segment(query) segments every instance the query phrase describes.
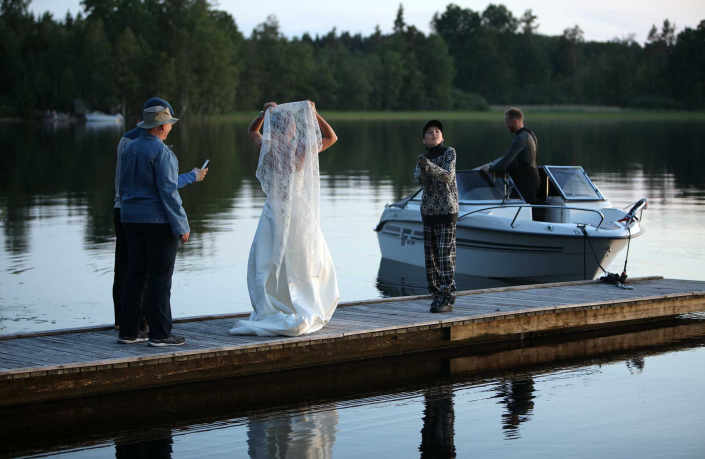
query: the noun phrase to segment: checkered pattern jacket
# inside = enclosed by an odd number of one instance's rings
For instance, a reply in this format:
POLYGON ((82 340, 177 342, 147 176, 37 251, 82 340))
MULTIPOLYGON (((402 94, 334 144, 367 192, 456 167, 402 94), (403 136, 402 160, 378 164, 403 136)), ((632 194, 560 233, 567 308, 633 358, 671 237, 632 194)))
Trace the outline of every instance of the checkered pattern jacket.
POLYGON ((427 157, 431 164, 423 168, 417 163, 414 174, 416 180, 423 188, 421 211, 423 222, 429 224, 457 222, 459 208, 455 169, 456 161, 456 153, 453 147, 447 147, 444 153, 434 158, 430 158, 427 154, 423 155, 427 157))

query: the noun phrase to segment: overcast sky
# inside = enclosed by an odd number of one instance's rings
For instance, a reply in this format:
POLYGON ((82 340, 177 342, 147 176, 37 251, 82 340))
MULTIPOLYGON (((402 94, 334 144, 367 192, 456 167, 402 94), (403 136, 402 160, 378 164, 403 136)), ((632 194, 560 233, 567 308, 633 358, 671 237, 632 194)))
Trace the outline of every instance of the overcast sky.
MULTIPOLYGON (((491 2, 480 0, 433 1, 425 0, 406 0, 401 2, 404 6, 406 23, 413 25, 425 33, 430 32, 429 23, 435 13, 444 11, 447 4, 451 3, 480 12, 486 8, 489 3, 504 4, 516 17, 520 17, 526 9, 531 8, 534 15, 538 16, 539 32, 546 35, 560 35, 565 28, 578 24, 584 32, 586 40, 606 41, 615 37, 622 38, 634 33, 638 42, 643 43, 652 24, 661 25, 666 18, 675 23, 679 32, 685 27, 695 28, 705 17, 705 0, 568 0, 560 1, 552 0, 500 0, 491 2)), ((258 2, 238 0, 221 0, 215 3, 218 9, 228 11, 235 19, 237 26, 244 35, 249 37, 253 28, 264 21, 269 14, 274 14, 279 20, 281 30, 287 37, 300 36, 308 31, 312 36, 326 34, 335 26, 339 32, 346 31, 370 35, 378 24, 384 33, 390 33, 400 0, 267 0, 258 2)), ((33 0, 29 8, 37 15, 49 10, 57 18, 63 18, 68 10, 74 15, 81 10, 80 0, 33 0)))

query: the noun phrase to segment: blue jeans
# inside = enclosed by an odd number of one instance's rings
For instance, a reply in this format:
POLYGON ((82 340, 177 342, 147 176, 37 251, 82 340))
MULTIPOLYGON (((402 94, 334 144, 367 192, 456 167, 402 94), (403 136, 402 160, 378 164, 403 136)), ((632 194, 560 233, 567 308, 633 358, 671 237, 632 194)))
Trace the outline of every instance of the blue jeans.
POLYGON ((128 247, 129 265, 123 289, 120 334, 120 338, 135 338, 140 330, 140 320, 142 312, 142 295, 146 284, 147 289, 145 299, 148 307, 149 338, 158 340, 171 337, 172 319, 170 301, 172 278, 179 238, 173 235, 170 224, 148 223, 123 223, 128 247))

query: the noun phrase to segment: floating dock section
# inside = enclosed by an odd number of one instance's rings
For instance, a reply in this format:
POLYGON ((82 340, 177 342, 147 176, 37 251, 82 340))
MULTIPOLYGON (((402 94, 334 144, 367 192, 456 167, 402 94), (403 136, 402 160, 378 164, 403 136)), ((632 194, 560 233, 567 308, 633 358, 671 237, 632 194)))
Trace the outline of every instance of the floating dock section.
POLYGON ((110 327, 56 331, 0 337, 0 407, 164 385, 269 372, 385 356, 507 340, 528 339, 536 335, 567 333, 669 319, 681 314, 705 310, 705 282, 650 277, 630 280, 631 291, 596 281, 586 281, 511 287, 459 292, 453 313, 429 314, 430 296, 407 297, 341 304, 328 325, 318 332, 293 338, 280 337, 232 336, 227 332, 235 320, 248 314, 202 317, 174 320, 174 334, 187 338, 186 346, 155 348, 145 344, 121 345, 116 343, 117 332, 110 327))

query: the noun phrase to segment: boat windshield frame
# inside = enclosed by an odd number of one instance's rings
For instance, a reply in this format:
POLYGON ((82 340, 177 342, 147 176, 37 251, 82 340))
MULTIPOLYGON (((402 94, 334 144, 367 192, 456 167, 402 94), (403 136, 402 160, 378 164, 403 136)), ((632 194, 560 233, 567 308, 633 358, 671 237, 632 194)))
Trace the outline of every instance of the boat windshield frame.
MULTIPOLYGON (((504 197, 500 199, 472 200, 462 199, 459 195, 459 204, 470 205, 503 204, 526 204, 526 202, 518 189, 509 175, 503 172, 502 177, 506 187, 512 187, 511 198, 505 201, 504 197)), ((410 201, 420 201, 423 188, 419 188, 414 194, 398 202, 399 203, 405 200, 404 205, 410 201)), ((490 177, 490 176, 478 169, 473 169, 471 170, 462 170, 456 171, 456 182, 458 175, 473 173, 484 174, 490 177)), ((460 192, 460 185, 459 188, 459 194, 460 192)))
POLYGON ((566 202, 582 202, 605 201, 606 199, 604 196, 593 182, 585 171, 582 166, 562 166, 547 165, 542 166, 548 177, 566 202), (597 196, 595 197, 587 197, 583 196, 579 197, 569 197, 565 192, 552 172, 551 169, 576 169, 580 171, 590 187, 591 187, 597 196))

